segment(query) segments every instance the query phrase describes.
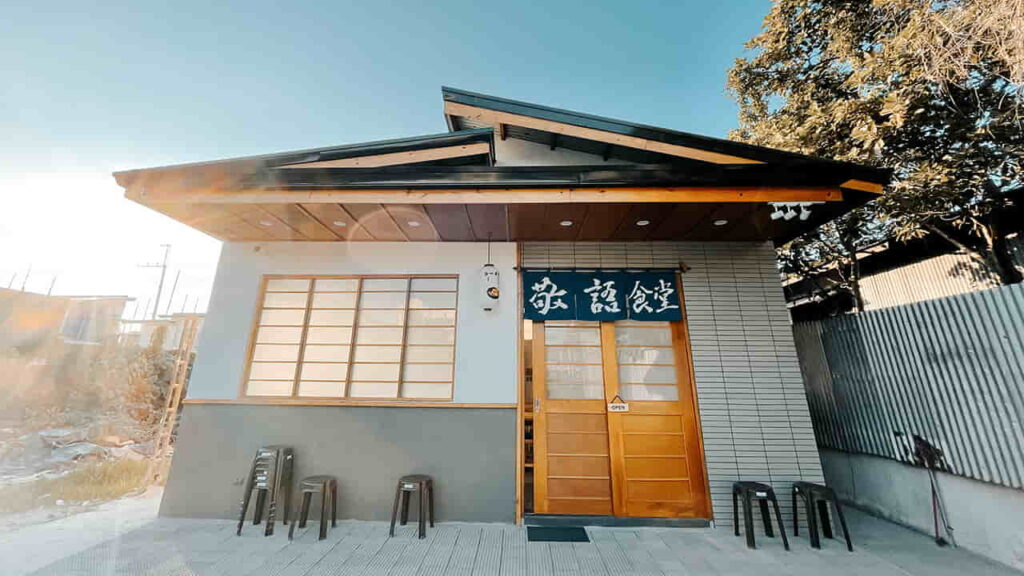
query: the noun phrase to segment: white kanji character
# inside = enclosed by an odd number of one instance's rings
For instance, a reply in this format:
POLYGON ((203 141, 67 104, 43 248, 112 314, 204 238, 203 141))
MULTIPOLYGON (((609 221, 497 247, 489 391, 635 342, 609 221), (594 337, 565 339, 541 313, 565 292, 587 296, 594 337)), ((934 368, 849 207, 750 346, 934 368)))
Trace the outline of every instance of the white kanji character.
POLYGON ((542 315, 547 315, 551 309, 569 309, 568 305, 560 298, 566 294, 566 290, 560 289, 548 276, 544 276, 540 282, 533 284, 532 289, 534 293, 530 298, 529 301, 538 311, 542 315))
POLYGON ((598 314, 602 312, 620 312, 619 304, 616 298, 617 294, 614 280, 607 281, 602 283, 599 278, 593 278, 593 286, 583 291, 591 296, 590 310, 594 314, 598 314))

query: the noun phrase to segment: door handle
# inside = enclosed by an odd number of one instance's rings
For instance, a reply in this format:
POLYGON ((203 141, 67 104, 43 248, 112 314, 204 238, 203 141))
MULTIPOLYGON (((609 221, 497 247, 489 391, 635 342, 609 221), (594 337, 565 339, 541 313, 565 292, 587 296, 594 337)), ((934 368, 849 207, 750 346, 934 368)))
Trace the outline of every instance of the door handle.
POLYGON ((533 404, 533 411, 535 414, 540 412, 541 408, 541 401, 539 397, 534 397, 533 404))

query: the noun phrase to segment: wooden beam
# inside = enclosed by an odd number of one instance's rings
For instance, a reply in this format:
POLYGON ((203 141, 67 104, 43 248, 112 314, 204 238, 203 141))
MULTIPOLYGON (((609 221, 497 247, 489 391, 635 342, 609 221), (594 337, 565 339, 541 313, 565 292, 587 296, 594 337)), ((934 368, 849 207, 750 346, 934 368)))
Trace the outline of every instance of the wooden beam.
POLYGON ((255 189, 228 191, 213 190, 141 192, 138 201, 144 204, 183 203, 206 204, 318 203, 368 204, 523 204, 569 203, 624 203, 753 202, 808 202, 841 201, 843 197, 841 190, 835 187, 630 187, 617 188, 494 188, 416 189, 373 189, 290 191, 255 189))
POLYGON ((881 184, 855 179, 851 179, 840 184, 840 188, 851 189, 876 194, 882 194, 884 191, 884 186, 881 184))
POLYGON ((719 164, 763 164, 761 161, 690 147, 658 142, 646 139, 525 116, 470 106, 449 101, 445 103, 445 115, 469 118, 480 123, 495 125, 506 124, 617 145, 719 164))
POLYGON ((490 144, 483 142, 471 144, 375 155, 350 158, 302 163, 278 166, 275 168, 290 169, 327 168, 369 168, 390 166, 488 154, 490 153, 490 144))

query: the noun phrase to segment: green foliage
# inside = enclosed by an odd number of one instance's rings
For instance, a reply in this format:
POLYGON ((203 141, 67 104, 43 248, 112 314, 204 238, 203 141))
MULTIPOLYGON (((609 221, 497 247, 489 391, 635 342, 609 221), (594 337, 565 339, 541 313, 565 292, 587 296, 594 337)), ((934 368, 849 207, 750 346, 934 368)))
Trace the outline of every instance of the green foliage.
POLYGON ((934 232, 969 252, 1006 282, 1021 281, 1009 260, 1001 218, 1012 201, 1010 196, 1024 187, 1024 91, 1020 82, 1024 49, 1024 9, 1020 0, 954 0, 939 2, 916 0, 777 0, 764 23, 762 32, 748 43, 752 55, 737 60, 729 75, 728 86, 740 107, 740 127, 731 137, 756 144, 892 169, 894 179, 885 196, 861 210, 779 250, 784 270, 805 275, 810 270, 837 266, 856 278, 852 251, 885 238, 908 239, 934 232), (1015 20, 998 22, 978 16, 994 12, 1015 20))

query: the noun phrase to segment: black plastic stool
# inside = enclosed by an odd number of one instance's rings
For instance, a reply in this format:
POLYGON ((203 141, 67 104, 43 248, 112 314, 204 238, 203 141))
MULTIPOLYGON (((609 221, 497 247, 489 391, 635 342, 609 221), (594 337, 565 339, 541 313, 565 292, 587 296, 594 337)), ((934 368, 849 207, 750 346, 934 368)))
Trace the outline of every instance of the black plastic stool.
POLYGON ((240 535, 253 490, 258 491, 253 514, 253 524, 259 524, 269 499, 269 507, 266 518, 265 535, 269 536, 273 534, 278 498, 283 496, 284 504, 283 522, 287 525, 291 502, 291 487, 294 459, 291 447, 273 445, 260 448, 255 455, 250 472, 247 479, 236 533, 240 535))
POLYGON ((756 548, 754 536, 753 513, 752 500, 758 501, 766 535, 770 537, 774 537, 768 505, 769 500, 773 505, 780 533, 786 550, 790 549, 785 531, 780 509, 776 496, 771 486, 756 482, 734 482, 732 498, 733 502, 734 530, 736 536, 740 536, 737 500, 740 496, 743 501, 744 520, 747 546, 752 549, 756 548))
MULTIPOLYGON (((324 475, 305 477, 300 482, 299 491, 302 496, 301 509, 298 514, 297 522, 300 528, 305 528, 307 521, 311 502, 313 494, 317 493, 321 494, 321 506, 319 535, 318 540, 326 539, 327 531, 328 505, 330 503, 331 515, 331 527, 337 527, 337 481, 334 476, 324 475)), ((296 519, 292 519, 292 523, 289 530, 289 539, 293 538, 296 523, 296 519)))
POLYGON ((390 536, 394 536, 396 518, 398 514, 399 507, 401 504, 401 525, 406 525, 408 520, 409 502, 412 492, 417 492, 419 508, 418 521, 418 538, 422 539, 426 536, 425 521, 426 517, 425 510, 425 502, 429 507, 429 514, 430 526, 434 528, 434 510, 432 478, 426 475, 408 475, 400 478, 396 490, 391 519, 390 536))
POLYGON ((821 484, 800 481, 793 484, 792 491, 792 496, 794 520, 794 534, 798 536, 798 521, 799 513, 797 503, 798 496, 802 499, 808 520, 808 528, 811 546, 820 550, 821 546, 818 531, 818 521, 815 511, 820 518, 820 524, 823 534, 830 539, 834 537, 827 504, 831 503, 834 507, 842 529, 849 552, 853 551, 852 543, 841 507, 834 490, 821 484))

